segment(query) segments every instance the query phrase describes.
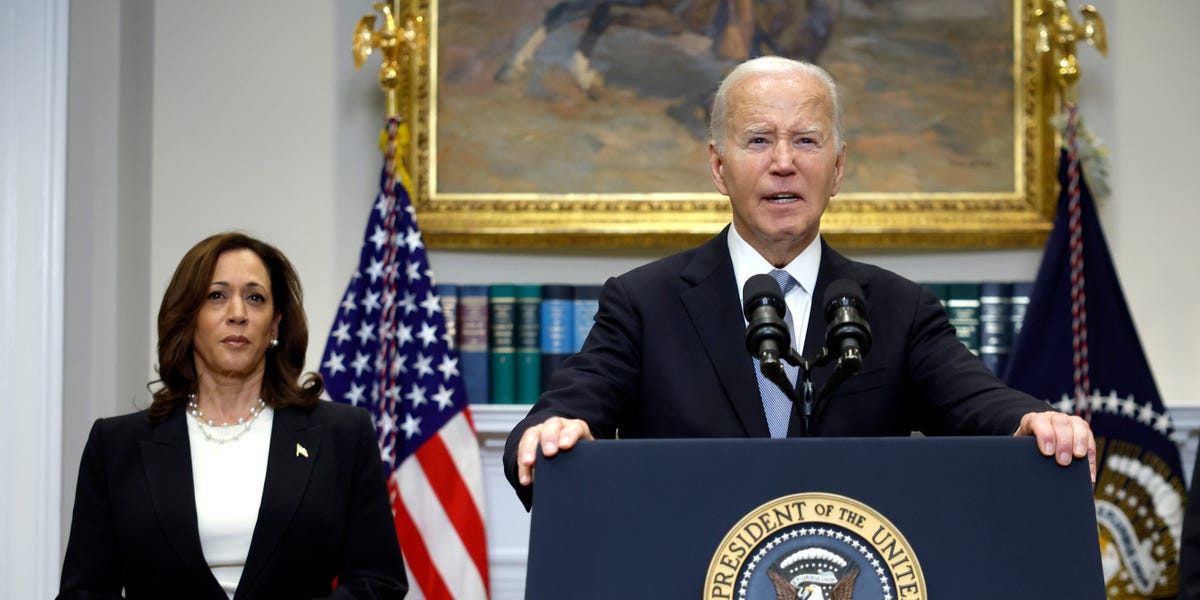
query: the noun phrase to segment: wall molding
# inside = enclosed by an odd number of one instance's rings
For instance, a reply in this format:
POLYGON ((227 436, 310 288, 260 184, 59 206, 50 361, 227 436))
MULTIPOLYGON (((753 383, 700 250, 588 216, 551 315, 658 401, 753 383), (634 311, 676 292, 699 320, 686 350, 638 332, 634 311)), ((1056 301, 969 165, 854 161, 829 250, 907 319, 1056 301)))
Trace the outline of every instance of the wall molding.
POLYGON ((0 596, 12 598, 43 598, 55 596, 59 579, 61 519, 63 294, 68 0, 7 0, 0 12, 0 195, 0 341, 0 385, 8 399, 4 419, 0 419, 0 485, 5 491, 0 497, 0 596))

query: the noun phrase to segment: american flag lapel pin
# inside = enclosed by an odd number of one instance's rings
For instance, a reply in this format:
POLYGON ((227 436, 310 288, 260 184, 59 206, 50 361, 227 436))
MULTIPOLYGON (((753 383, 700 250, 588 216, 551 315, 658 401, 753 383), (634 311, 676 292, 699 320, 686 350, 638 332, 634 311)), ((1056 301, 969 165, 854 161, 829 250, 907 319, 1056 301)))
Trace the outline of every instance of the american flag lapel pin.
POLYGON ((308 453, 305 447, 298 443, 296 445, 296 456, 302 456, 308 459, 308 453))

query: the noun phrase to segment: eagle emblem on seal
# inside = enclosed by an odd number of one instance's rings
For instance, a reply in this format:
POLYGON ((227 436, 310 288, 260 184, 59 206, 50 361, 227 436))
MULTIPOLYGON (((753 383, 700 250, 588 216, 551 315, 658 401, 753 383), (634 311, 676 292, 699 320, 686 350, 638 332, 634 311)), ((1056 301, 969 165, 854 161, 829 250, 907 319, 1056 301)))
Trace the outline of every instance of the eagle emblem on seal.
POLYGON ((777 600, 852 600, 854 586, 860 571, 858 566, 849 562, 843 557, 827 549, 810 547, 802 549, 781 558, 768 568, 768 576, 774 585, 777 600))

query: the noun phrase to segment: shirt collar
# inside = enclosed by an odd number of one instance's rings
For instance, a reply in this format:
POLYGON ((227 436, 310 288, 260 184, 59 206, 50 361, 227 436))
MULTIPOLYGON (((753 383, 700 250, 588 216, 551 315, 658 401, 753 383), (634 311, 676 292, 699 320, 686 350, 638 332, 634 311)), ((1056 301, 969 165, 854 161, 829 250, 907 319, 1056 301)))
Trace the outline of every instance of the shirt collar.
MULTIPOLYGON (((740 301, 744 303, 741 294, 747 280, 755 275, 768 273, 775 268, 739 235, 732 222, 728 228, 727 242, 734 271, 740 301)), ((819 233, 810 245, 788 264, 784 268, 810 296, 813 292, 818 273, 822 252, 819 233)))

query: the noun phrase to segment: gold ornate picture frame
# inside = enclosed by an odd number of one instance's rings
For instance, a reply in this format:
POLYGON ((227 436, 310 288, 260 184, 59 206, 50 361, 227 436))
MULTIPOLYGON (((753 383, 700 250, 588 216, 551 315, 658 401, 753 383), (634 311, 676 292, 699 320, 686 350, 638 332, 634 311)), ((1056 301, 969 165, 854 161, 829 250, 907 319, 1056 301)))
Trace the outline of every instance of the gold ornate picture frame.
POLYGON ((1058 101, 1049 63, 1035 48, 1034 0, 879 3, 844 1, 789 3, 743 0, 692 0, 688 14, 608 6, 601 20, 593 9, 605 2, 574 1, 577 18, 549 27, 556 0, 415 0, 412 7, 427 26, 428 44, 406 65, 412 81, 403 110, 412 132, 408 162, 413 178, 413 200, 426 241, 433 247, 686 247, 710 238, 730 220, 728 200, 712 189, 703 124, 712 89, 749 43, 762 50, 810 53, 838 79, 846 109, 848 152, 846 181, 822 219, 822 235, 836 246, 886 248, 991 248, 1040 246, 1051 228, 1056 198, 1057 135, 1049 122, 1058 101), (739 38, 719 6, 753 6, 752 34, 739 38), (803 14, 782 5, 830 6, 832 14, 803 14), (586 30, 597 23, 607 26, 590 41, 586 30))

